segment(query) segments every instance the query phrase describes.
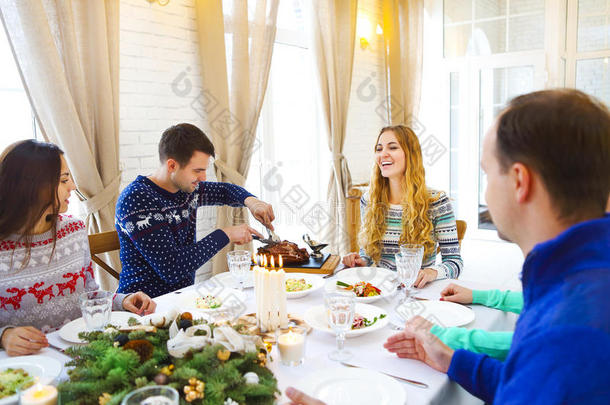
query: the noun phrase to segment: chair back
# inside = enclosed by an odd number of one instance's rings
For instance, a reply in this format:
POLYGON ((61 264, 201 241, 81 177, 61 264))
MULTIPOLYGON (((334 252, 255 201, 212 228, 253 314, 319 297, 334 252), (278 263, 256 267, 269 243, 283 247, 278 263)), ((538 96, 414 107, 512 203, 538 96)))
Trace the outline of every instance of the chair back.
POLYGON ((112 231, 104 232, 88 235, 91 256, 92 260, 116 279, 119 280, 119 273, 100 258, 98 254, 119 250, 120 248, 119 240, 117 230, 112 231))

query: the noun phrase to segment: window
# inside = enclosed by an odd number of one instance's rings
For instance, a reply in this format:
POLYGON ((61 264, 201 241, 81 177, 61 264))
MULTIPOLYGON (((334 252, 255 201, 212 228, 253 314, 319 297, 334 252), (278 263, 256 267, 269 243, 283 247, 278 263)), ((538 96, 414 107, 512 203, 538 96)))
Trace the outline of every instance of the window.
POLYGON ((0 29, 0 59, 4 61, 0 66, 0 122, 2 122, 2 134, 0 137, 0 152, 13 143, 20 140, 33 138, 40 140, 41 136, 37 127, 35 118, 21 80, 5 30, 2 26, 0 29))
POLYGON ((318 90, 312 83, 316 83, 312 53, 307 38, 305 14, 307 2, 300 0, 280 2, 278 13, 277 30, 267 91, 257 130, 257 136, 249 172, 246 188, 260 198, 273 205, 276 218, 274 224, 281 238, 298 243, 306 232, 313 239, 317 238, 316 229, 309 229, 303 218, 312 213, 317 205, 326 201, 326 191, 330 173, 330 156, 325 135, 321 131, 318 90))
POLYGON ((427 20, 433 28, 425 31, 428 37, 440 35, 440 40, 429 40, 439 50, 433 58, 425 59, 430 62, 423 73, 443 76, 441 91, 444 95, 440 103, 447 112, 439 121, 438 130, 447 133, 449 145, 448 184, 457 217, 477 226, 469 227, 469 237, 493 239, 497 237, 487 211, 484 195, 486 179, 479 166, 482 140, 486 132, 509 100, 518 95, 540 89, 561 86, 577 88, 597 97, 608 104, 610 100, 610 0, 432 0, 426 3, 427 20), (431 64, 441 65, 440 70, 431 64))

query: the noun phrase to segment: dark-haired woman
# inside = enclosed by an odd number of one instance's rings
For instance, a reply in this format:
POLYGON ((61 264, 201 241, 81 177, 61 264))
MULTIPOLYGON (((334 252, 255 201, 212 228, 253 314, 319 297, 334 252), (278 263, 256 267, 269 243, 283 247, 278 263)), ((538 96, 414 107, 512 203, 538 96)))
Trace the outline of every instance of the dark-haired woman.
MULTIPOLYGON (((76 189, 62 152, 56 145, 30 140, 26 140, 11 145, 0 156, 0 347, 6 350, 8 355, 24 355, 33 353, 48 345, 45 333, 58 329, 66 323, 81 316, 78 301, 79 294, 99 288, 94 279, 86 229, 83 221, 61 214, 67 211, 71 192, 76 189)), ((149 313, 154 311, 156 304, 141 291, 130 295, 116 294, 113 300, 113 310, 127 310, 137 313, 149 313)))

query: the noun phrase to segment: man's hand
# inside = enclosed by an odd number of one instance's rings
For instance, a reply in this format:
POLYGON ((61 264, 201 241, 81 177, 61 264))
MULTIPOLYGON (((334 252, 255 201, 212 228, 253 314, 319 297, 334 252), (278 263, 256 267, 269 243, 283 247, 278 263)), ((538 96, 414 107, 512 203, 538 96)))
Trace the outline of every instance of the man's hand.
POLYGON ((343 264, 347 267, 359 267, 366 266, 366 261, 357 253, 350 253, 345 256, 344 256, 342 260, 343 264))
POLYGON ((272 222, 275 218, 272 206, 269 204, 253 197, 249 197, 245 199, 244 203, 250 211, 254 217, 256 219, 267 228, 274 231, 274 226, 273 228, 272 222))
POLYGON ((292 387, 288 387, 285 392, 286 396, 292 401, 287 405, 326 405, 325 403, 319 400, 315 399, 292 387))
POLYGON ((147 315, 155 312, 156 304, 148 295, 140 291, 135 293, 130 294, 123 299, 122 305, 124 310, 140 315, 147 315))
POLYGON ((446 288, 441 291, 441 301, 448 301, 463 304, 471 304, 473 300, 473 294, 471 289, 451 283, 446 288))
POLYGON ((413 285, 416 288, 422 288, 427 284, 432 281, 436 280, 437 274, 437 270, 430 268, 426 268, 420 270, 416 279, 413 285))
POLYGON ((229 238, 231 242, 238 244, 238 245, 248 243, 252 241, 252 234, 256 235, 262 238, 265 238, 259 232, 245 224, 240 225, 227 227, 222 229, 229 238))
POLYGON ((25 327, 18 327, 6 329, 2 335, 1 342, 2 346, 9 356, 18 356, 34 354, 41 349, 49 346, 46 335, 39 330, 31 326, 25 327))
POLYGON ((433 368, 444 373, 448 371, 454 351, 443 343, 433 334, 429 332, 433 324, 419 316, 417 316, 406 322, 404 331, 389 337, 383 346, 389 351, 396 354, 401 358, 408 358, 421 361, 433 368))

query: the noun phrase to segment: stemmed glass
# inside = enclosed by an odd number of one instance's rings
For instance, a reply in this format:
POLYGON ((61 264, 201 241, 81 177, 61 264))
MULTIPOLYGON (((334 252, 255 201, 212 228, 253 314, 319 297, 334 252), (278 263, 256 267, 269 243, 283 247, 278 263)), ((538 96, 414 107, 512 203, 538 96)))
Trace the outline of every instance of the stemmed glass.
POLYGON ((249 273, 250 269, 251 261, 250 252, 246 250, 236 250, 227 253, 227 258, 229 270, 234 279, 238 281, 240 291, 243 291, 244 283, 249 273))
POLYGON ((419 244, 406 244, 400 246, 400 252, 395 254, 396 269, 400 280, 404 285, 405 295, 403 299, 401 299, 401 303, 412 300, 411 295, 415 295, 412 286, 416 279, 422 264, 424 249, 423 245, 419 244))
POLYGON ((329 359, 341 362, 346 361, 352 357, 352 353, 344 349, 345 337, 346 333, 351 329, 355 313, 355 293, 347 291, 345 292, 333 292, 325 296, 325 308, 327 312, 328 322, 329 325, 336 335, 337 349, 329 354, 329 359))

